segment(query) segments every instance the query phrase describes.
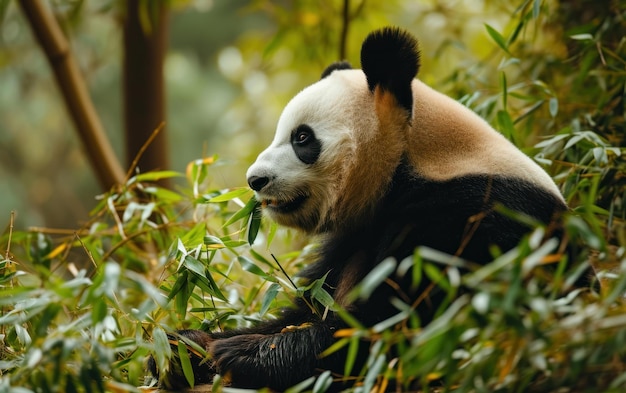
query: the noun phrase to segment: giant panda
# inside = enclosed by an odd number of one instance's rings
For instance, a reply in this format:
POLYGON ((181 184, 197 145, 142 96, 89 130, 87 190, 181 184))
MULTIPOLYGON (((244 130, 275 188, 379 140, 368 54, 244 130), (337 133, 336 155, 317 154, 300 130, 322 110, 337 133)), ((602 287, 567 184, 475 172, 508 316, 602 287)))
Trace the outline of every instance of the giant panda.
MULTIPOLYGON (((568 208, 556 185, 547 173, 471 110, 416 79, 420 58, 416 39, 401 29, 388 27, 372 33, 364 40, 361 50, 361 69, 353 69, 344 61, 327 67, 319 81, 301 91, 288 103, 279 119, 273 141, 247 170, 247 180, 266 216, 280 224, 298 229, 317 237, 319 245, 315 258, 299 275, 303 280, 316 280, 325 276, 325 287, 340 307, 348 311, 365 326, 372 326, 398 313, 389 301, 401 292, 410 304, 423 294, 430 283, 425 279, 414 289, 406 277, 393 272, 367 299, 352 300, 348 293, 380 262, 390 257, 400 261, 412 255, 417 247, 424 246, 477 263, 485 263, 493 259, 493 246, 503 251, 514 248, 530 228, 495 207, 501 205, 551 227, 568 208)), ((268 388, 281 391, 324 370, 343 373, 346 356, 341 351, 328 356, 318 356, 335 342, 334 333, 348 325, 333 311, 320 318, 302 300, 276 318, 246 329, 209 333, 193 330, 179 331, 180 335, 195 341, 207 349, 209 360, 194 359, 194 368, 197 382, 208 382, 218 372, 230 386, 241 388, 268 388)), ((416 311, 423 325, 431 320, 441 299, 434 290, 429 300, 420 302, 416 311)), ((185 383, 178 366, 161 378, 166 388, 176 388, 185 383)), ((368 355, 365 351, 359 355, 361 361, 368 355)))

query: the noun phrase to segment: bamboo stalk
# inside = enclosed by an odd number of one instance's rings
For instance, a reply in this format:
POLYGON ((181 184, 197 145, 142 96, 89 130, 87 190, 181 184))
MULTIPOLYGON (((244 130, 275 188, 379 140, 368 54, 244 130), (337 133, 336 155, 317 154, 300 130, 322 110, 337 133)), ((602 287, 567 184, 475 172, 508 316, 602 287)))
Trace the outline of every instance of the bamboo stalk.
POLYGON ((18 0, 30 26, 44 52, 54 73, 58 87, 61 91, 66 106, 84 146, 88 158, 99 179, 100 184, 105 190, 124 181, 125 174, 110 144, 90 97, 85 83, 67 40, 58 23, 48 8, 39 0, 18 0))

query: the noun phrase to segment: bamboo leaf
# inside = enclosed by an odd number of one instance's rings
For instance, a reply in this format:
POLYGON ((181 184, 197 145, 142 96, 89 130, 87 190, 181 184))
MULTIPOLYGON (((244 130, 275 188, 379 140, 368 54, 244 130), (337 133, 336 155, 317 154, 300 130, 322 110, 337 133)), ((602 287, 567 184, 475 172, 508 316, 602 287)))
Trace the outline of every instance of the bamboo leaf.
POLYGON ((254 209, 250 218, 248 229, 248 236, 247 240, 250 245, 253 245, 255 241, 261 226, 262 218, 260 209, 254 209))
POLYGON ((248 242, 246 241, 232 240, 228 240, 223 242, 224 246, 229 249, 234 249, 242 246, 248 244, 248 242))
POLYGON ((518 123, 525 118, 529 116, 541 107, 545 101, 542 100, 538 101, 529 107, 524 113, 515 119, 514 124, 518 123))
POLYGON ((277 282, 276 278, 267 274, 252 261, 248 258, 244 256, 238 256, 237 259, 241 266, 244 270, 251 273, 263 278, 268 281, 277 282))
POLYGON ((537 20, 538 17, 540 12, 541 2, 543 0, 534 0, 533 5, 533 19, 537 20))
POLYGON ((250 248, 249 251, 252 256, 258 261, 269 267, 273 269, 277 268, 276 267, 273 263, 268 260, 262 255, 252 248, 250 248))
POLYGON ((557 116, 558 112, 558 100, 556 97, 552 97, 549 101, 549 110, 550 114, 553 118, 557 116))
POLYGON ((538 148, 542 148, 547 147, 556 143, 569 137, 569 135, 567 134, 560 134, 552 137, 536 144, 534 147, 538 148))
POLYGON ((187 278, 188 276, 186 271, 183 271, 182 273, 178 275, 174 284, 170 290, 169 289, 168 300, 169 300, 173 299, 183 287, 186 282, 187 282, 187 278))
POLYGON ((358 355, 358 351, 360 342, 360 337, 356 336, 351 336, 349 340, 348 348, 345 362, 344 371, 344 375, 352 375, 352 373, 356 359, 358 355))
POLYGON ((104 299, 100 298, 95 301, 93 305, 91 314, 92 318, 92 322, 94 325, 99 322, 103 320, 107 314, 107 305, 104 299))
MULTIPOLYGON (((278 229, 278 226, 276 222, 271 222, 269 225, 269 230, 267 236, 267 246, 269 247, 271 245, 276 234, 278 229)), ((259 225, 260 227, 260 222, 259 225)))
POLYGON ((379 333, 398 324, 407 319, 410 314, 410 310, 405 310, 385 320, 378 323, 371 328, 373 333, 379 333))
POLYGON ((174 305, 176 312, 180 315, 185 315, 187 311, 189 299, 193 290, 194 286, 195 276, 189 276, 188 271, 186 271, 178 277, 177 284, 179 281, 183 284, 179 288, 175 295, 170 294, 170 297, 175 299, 174 305))
POLYGON ((137 175, 130 179, 128 183, 131 184, 137 182, 147 182, 158 181, 164 179, 176 177, 184 177, 181 173, 174 171, 157 171, 153 172, 141 173, 137 175))
POLYGON ((205 266, 199 260, 195 258, 190 255, 186 255, 184 259, 183 264, 188 270, 201 277, 205 277, 205 266))
POLYGON ((172 352, 167 335, 161 327, 155 326, 152 333, 152 337, 154 345, 155 358, 157 362, 159 369, 166 369, 167 365, 166 363, 172 356, 172 352))
POLYGON ((189 353, 185 344, 182 340, 178 340, 177 346, 180 364, 184 375, 187 382, 192 389, 195 383, 194 374, 193 370, 189 356, 189 353))
POLYGON ((510 54, 506 41, 502 35, 496 30, 488 24, 484 23, 485 27, 487 31, 490 36, 498 46, 502 49, 508 54, 510 54))
POLYGON ((221 300, 226 302, 228 300, 225 296, 221 291, 219 287, 209 272, 207 272, 207 273, 204 277, 207 282, 208 280, 209 286, 209 290, 206 291, 211 295, 216 297, 221 300))
POLYGON ((260 203, 258 203, 254 197, 251 197, 245 206, 232 215, 223 226, 226 227, 243 218, 249 217, 255 210, 255 209, 260 208, 260 203))
POLYGON ((502 99, 503 101, 502 104, 505 111, 507 107, 508 90, 506 75, 504 71, 501 74, 502 94, 502 99))
POLYGON ((213 235, 205 235, 203 241, 204 245, 209 246, 221 246, 218 248, 221 248, 225 246, 223 241, 218 237, 213 235))
POLYGON ((370 392, 373 390, 374 384, 376 380, 381 372, 384 366, 386 358, 384 354, 376 356, 375 360, 368 370, 363 383, 363 392, 370 392))
POLYGON ((594 155, 594 160, 599 164, 607 164, 608 162, 608 158, 606 152, 606 150, 602 147, 596 147, 592 149, 593 157, 594 155))
POLYGON ((521 19, 517 24, 515 29, 507 41, 507 47, 514 43, 522 30, 525 24, 525 20, 521 19))
POLYGON ((183 195, 171 190, 165 188, 159 187, 154 187, 145 191, 149 192, 155 196, 157 200, 159 200, 163 202, 167 202, 172 203, 181 201, 184 199, 183 195))
POLYGON ((260 315, 265 315, 269 308, 271 304, 277 296, 281 288, 280 284, 276 283, 272 283, 269 288, 266 292, 263 298, 260 311, 259 310, 260 315))
POLYGON ((315 285, 311 289, 311 297, 316 300, 320 302, 323 306, 330 309, 336 308, 334 299, 332 297, 323 287, 324 280, 316 280, 315 285))
POLYGON ((358 285, 351 291, 349 297, 351 300, 362 299, 367 299, 382 282, 388 278, 391 273, 395 270, 397 263, 394 258, 386 258, 370 271, 358 285))
MULTIPOLYGON (((341 338, 333 343, 333 344, 322 352, 319 356, 322 358, 329 356, 338 351, 350 343, 350 338, 341 338)), ((337 331, 341 333, 342 330, 337 331)))
POLYGON ((426 275, 430 278, 430 280, 438 286, 446 290, 447 291, 451 291, 451 286, 445 278, 444 274, 441 270, 439 266, 427 262, 424 266, 424 271, 426 275))
POLYGON ((251 190, 248 188, 239 188, 226 192, 211 198, 207 201, 211 203, 224 202, 229 201, 247 194, 251 193, 251 190))
POLYGON ((581 134, 579 134, 574 136, 568 140, 564 147, 564 150, 566 150, 577 144, 579 142, 585 139, 585 135, 581 134))
POLYGON ((315 393, 326 392, 328 388, 329 388, 333 381, 332 373, 328 370, 327 370, 317 377, 317 378, 313 387, 313 392, 315 393))
MULTIPOLYGON (((315 382, 316 378, 315 376, 308 378, 285 390, 285 393, 298 393, 305 392, 307 388, 309 388, 315 382)), ((220 390, 215 390, 216 384, 215 381, 213 385, 215 389, 211 391, 216 393, 221 392, 221 388, 220 390)), ((222 385, 218 385, 216 386, 220 386, 222 385)))
POLYGON ((571 35, 570 38, 576 40, 582 41, 593 40, 594 38, 591 34, 585 33, 583 34, 579 34, 571 35))
POLYGON ((499 110, 497 113, 497 118, 500 131, 504 134, 507 139, 512 139, 515 134, 515 129, 514 124, 508 112, 504 110, 499 110))
POLYGON ((46 256, 47 259, 52 259, 59 255, 63 252, 70 246, 71 246, 71 243, 61 243, 60 245, 56 247, 47 255, 46 256))

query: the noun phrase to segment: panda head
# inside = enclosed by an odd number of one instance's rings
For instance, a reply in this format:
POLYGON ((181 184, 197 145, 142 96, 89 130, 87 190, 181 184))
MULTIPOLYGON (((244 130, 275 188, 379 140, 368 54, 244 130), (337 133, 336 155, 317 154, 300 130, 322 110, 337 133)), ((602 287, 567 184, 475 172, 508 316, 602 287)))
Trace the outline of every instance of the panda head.
POLYGON ((325 70, 320 81, 304 89, 290 101, 281 114, 273 141, 258 157, 247 173, 247 179, 266 215, 280 224, 315 233, 339 230, 367 218, 385 192, 406 148, 406 132, 409 126, 413 105, 411 83, 419 68, 419 54, 416 40, 408 34, 395 28, 385 28, 369 35, 363 43, 361 51, 362 70, 351 69, 347 63, 336 63, 325 70))

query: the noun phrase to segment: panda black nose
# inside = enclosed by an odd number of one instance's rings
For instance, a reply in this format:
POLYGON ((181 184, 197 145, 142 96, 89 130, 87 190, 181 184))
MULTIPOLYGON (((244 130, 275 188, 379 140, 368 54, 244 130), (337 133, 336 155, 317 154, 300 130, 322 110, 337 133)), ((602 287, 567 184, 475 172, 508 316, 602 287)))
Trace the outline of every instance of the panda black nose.
POLYGON ((269 177, 251 176, 248 179, 248 183, 251 188, 255 191, 259 191, 263 189, 269 182, 269 177))

